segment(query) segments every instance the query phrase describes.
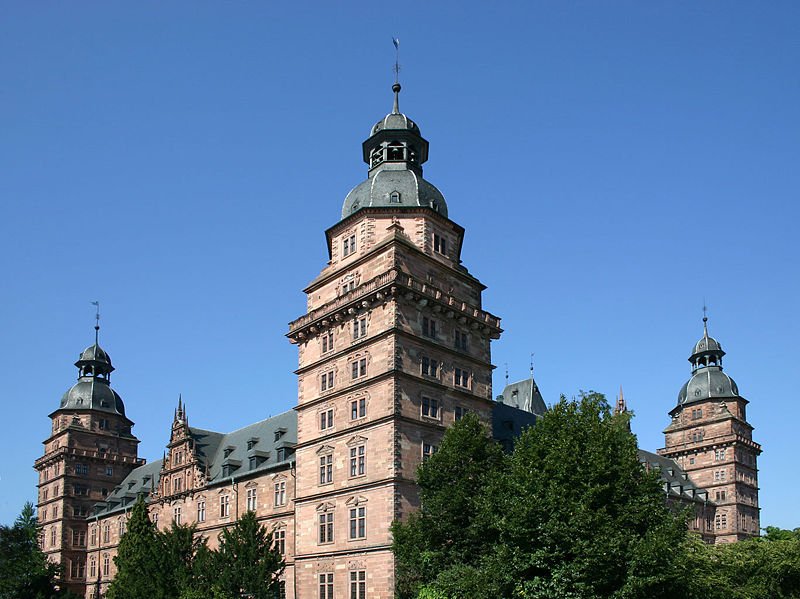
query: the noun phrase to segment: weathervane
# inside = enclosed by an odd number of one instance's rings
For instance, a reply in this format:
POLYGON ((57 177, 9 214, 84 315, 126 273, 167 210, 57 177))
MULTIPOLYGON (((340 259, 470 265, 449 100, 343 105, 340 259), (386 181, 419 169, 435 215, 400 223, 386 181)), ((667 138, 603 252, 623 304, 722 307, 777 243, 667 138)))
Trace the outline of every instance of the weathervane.
POLYGON ((395 75, 395 84, 399 83, 399 74, 400 70, 399 57, 399 49, 400 41, 398 37, 393 37, 392 41, 396 51, 396 59, 395 64, 393 68, 395 75))
POLYGON ((95 343, 97 346, 99 339, 99 319, 100 321, 99 301, 92 301, 91 304, 96 307, 95 320, 96 320, 95 329, 95 343))

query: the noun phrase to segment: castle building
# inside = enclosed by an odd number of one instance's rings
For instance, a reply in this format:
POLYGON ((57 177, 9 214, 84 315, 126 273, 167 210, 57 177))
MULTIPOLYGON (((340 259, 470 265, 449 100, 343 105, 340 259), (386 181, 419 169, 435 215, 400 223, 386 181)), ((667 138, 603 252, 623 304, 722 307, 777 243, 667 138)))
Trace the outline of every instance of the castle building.
POLYGON ((110 376, 114 368, 108 355, 98 345, 99 326, 95 326, 95 343, 84 350, 75 364, 79 371, 78 381, 62 397, 59 408, 50 414, 51 433, 44 443, 44 455, 35 461, 34 467, 38 473, 38 519, 41 526, 41 547, 50 560, 63 566, 68 589, 83 595, 86 573, 86 558, 88 526, 87 518, 94 510, 95 503, 105 500, 118 484, 145 461, 137 457, 138 440, 131 432, 133 422, 126 417, 123 401, 110 385, 110 376))
POLYGON ((753 427, 747 422, 746 407, 749 402, 741 396, 734 380, 723 372, 722 359, 725 354, 719 342, 708 335, 707 320, 704 316, 703 336, 696 344, 689 359, 692 366, 692 375, 679 392, 678 405, 669 412, 673 420, 665 430, 665 447, 657 451, 660 455, 671 459, 686 472, 693 483, 707 491, 715 506, 705 525, 708 530, 713 530, 714 542, 721 543, 736 541, 759 534, 759 509, 758 504, 757 459, 762 447, 752 439, 753 427))
MULTIPOLYGON (((249 510, 269 529, 286 562, 279 597, 293 598, 387 599, 394 596, 394 561, 389 525, 420 506, 415 469, 437 450, 445 429, 470 412, 478 416, 506 448, 547 409, 534 378, 507 385, 500 396, 492 397, 491 342, 501 336, 500 319, 482 308, 483 284, 460 262, 465 230, 449 218, 443 193, 422 177, 429 147, 417 124, 399 111, 400 84, 395 84, 393 110, 373 126, 361 149, 368 176, 345 197, 341 220, 325 231, 329 260, 306 288, 306 312, 290 323, 287 337, 298 349, 298 395, 295 409, 226 434, 190 426, 187 405, 179 398, 163 458, 145 464, 136 454, 137 443, 120 397, 110 387, 111 360, 97 343, 85 350, 77 364, 81 377, 52 415, 53 431, 35 468, 40 472, 39 510, 44 527, 43 546, 52 560, 65 564, 69 587, 88 599, 102 598, 115 573, 114 557, 132 505, 143 494, 152 520, 162 529, 173 523, 192 523, 214 548, 220 531, 249 510)), ((744 419, 744 399, 724 396, 730 419, 720 414, 722 396, 708 386, 708 402, 683 393, 661 455, 641 453, 643 464, 662 470, 667 498, 695 505, 701 524, 717 509, 705 486, 730 492, 730 517, 743 512, 733 491, 758 490, 732 480, 714 485, 699 449, 714 452, 725 443, 724 463, 734 469, 745 448, 753 456, 750 471, 754 477, 757 444, 745 445, 751 430, 744 419), (702 422, 713 445, 686 445, 687 431, 702 422), (684 403, 706 415, 683 422, 684 403), (733 427, 727 437, 714 427, 724 421, 733 427)), ((714 341, 714 349, 697 352, 696 378, 701 369, 720 368, 721 350, 714 341)), ((757 508, 750 508, 748 526, 757 526, 757 508)), ((705 539, 713 543, 717 532, 702 529, 705 539)))

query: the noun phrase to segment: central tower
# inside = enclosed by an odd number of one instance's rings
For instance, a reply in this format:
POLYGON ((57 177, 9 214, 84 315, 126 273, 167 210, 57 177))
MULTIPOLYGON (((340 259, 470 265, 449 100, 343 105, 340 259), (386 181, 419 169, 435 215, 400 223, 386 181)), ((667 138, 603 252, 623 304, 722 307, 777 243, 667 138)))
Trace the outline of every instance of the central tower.
POLYGON ((475 412, 487 425, 491 423, 492 402, 490 342, 501 335, 500 319, 482 309, 481 296, 485 286, 468 272, 460 260, 464 229, 449 219, 444 195, 423 178, 422 165, 428 159, 428 144, 417 125, 399 110, 400 85, 395 83, 393 111, 375 124, 363 146, 363 159, 369 165, 368 177, 345 197, 341 221, 325 231, 330 261, 306 289, 307 313, 291 323, 288 338, 299 347, 298 419, 295 569, 298 597, 390 598, 394 596, 394 566, 390 525, 419 506, 415 477, 417 466, 437 449, 445 428, 468 412, 475 412))

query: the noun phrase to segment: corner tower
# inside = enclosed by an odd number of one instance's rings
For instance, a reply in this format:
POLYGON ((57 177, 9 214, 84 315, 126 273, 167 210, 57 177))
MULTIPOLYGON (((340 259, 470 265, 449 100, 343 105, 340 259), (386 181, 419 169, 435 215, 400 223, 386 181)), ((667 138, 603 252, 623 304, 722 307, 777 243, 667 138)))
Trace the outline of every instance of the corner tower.
POLYGON ((51 434, 44 443, 44 455, 33 464, 39 475, 37 507, 39 522, 42 527, 41 546, 50 561, 63 565, 65 585, 79 596, 85 596, 86 570, 87 519, 96 503, 105 499, 133 468, 145 462, 137 457, 138 440, 131 432, 133 422, 126 417, 123 401, 110 384, 110 376, 114 369, 109 356, 98 344, 99 326, 95 326, 95 343, 84 350, 75 364, 79 372, 78 381, 62 397, 59 408, 49 415, 51 419, 51 434))
POLYGON ((716 543, 734 542, 759 534, 757 459, 762 447, 752 439, 753 428, 746 419, 746 407, 749 402, 741 396, 734 380, 723 372, 722 359, 725 354, 719 342, 708 335, 707 320, 703 317, 703 336, 695 345, 689 360, 692 365, 692 377, 680 390, 677 406, 670 411, 672 422, 665 430, 665 447, 657 453, 675 460, 689 475, 693 483, 708 490, 709 498, 715 505, 714 522, 706 522, 706 530, 713 532, 716 543))
POLYGON ((326 231, 329 262, 307 288, 307 313, 289 324, 289 340, 298 346, 298 425, 295 571, 298 597, 392 598, 394 594, 394 562, 389 525, 420 505, 415 479, 417 465, 438 448, 444 429, 471 410, 490 426, 492 405, 490 342, 501 335, 500 320, 482 309, 482 284, 460 263, 464 229, 448 218, 448 207, 441 192, 423 178, 422 166, 428 156, 428 144, 417 125, 399 110, 400 85, 395 83, 393 111, 375 124, 363 146, 363 158, 369 167, 368 178, 346 195, 340 221, 326 231))

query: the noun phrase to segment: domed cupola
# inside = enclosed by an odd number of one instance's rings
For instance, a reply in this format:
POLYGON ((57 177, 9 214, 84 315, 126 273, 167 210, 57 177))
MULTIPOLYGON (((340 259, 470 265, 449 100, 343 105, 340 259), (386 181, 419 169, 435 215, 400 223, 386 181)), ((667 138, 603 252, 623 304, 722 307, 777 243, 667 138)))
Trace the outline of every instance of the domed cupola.
POLYGON ((703 336, 695 345, 692 353, 688 360, 692 365, 692 377, 682 388, 679 393, 678 403, 683 404, 695 402, 710 398, 725 398, 740 397, 737 385, 734 380, 722 371, 722 359, 725 354, 719 342, 708 334, 707 323, 707 317, 703 317, 703 323, 704 329, 703 336))
POLYGON ((125 409, 123 401, 119 395, 110 385, 110 374, 114 369, 110 357, 107 352, 100 347, 98 342, 99 330, 99 324, 95 329, 95 343, 83 350, 75 364, 79 371, 78 382, 74 385, 62 396, 59 410, 96 410, 125 416, 125 409))
POLYGON ((354 188, 345 199, 342 211, 342 219, 364 207, 429 207, 447 217, 447 206, 443 195, 436 187, 422 177, 422 164, 427 161, 429 144, 421 135, 418 125, 399 111, 399 93, 402 87, 396 82, 392 88, 394 95, 394 102, 392 111, 372 127, 370 136, 362 145, 364 162, 369 166, 368 179, 354 188))

